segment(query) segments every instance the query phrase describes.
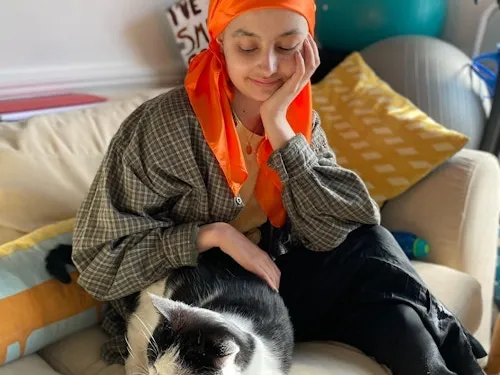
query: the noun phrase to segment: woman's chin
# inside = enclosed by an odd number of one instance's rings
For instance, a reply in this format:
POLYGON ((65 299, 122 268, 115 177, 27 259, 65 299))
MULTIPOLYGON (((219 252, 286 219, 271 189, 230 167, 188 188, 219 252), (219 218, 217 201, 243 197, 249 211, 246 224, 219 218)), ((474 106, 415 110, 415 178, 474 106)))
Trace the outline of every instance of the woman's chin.
POLYGON ((279 87, 261 87, 254 84, 248 81, 239 85, 235 85, 235 87, 239 93, 244 95, 248 99, 257 102, 263 102, 267 100, 276 92, 279 87))
POLYGON ((271 89, 263 88, 258 88, 252 87, 254 88, 249 88, 247 91, 247 96, 248 96, 253 100, 260 102, 263 102, 267 100, 276 92, 275 88, 271 89))

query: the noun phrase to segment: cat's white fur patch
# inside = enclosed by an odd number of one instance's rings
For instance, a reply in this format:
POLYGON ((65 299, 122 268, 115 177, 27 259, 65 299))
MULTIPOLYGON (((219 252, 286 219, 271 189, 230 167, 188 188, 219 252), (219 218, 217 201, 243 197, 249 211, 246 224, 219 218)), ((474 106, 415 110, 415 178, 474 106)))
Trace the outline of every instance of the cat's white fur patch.
MULTIPOLYGON (((151 302, 150 294, 161 296, 164 295, 165 280, 160 280, 147 288, 140 294, 137 309, 130 317, 127 327, 127 331, 126 335, 129 353, 129 355, 125 363, 125 370, 127 375, 147 374, 148 365, 147 354, 148 346, 155 328, 158 324, 160 320, 160 315, 151 302)), ((166 295, 171 294, 168 290, 166 295)))
POLYGON ((149 375, 189 375, 187 371, 182 368, 179 364, 178 352, 178 348, 174 347, 169 350, 156 361, 154 369, 150 369, 149 375))
MULTIPOLYGON (((231 313, 222 313, 222 315, 226 320, 231 322, 237 326, 241 330, 252 335, 256 345, 253 357, 249 365, 242 374, 262 374, 260 375, 280 374, 280 363, 276 357, 276 352, 272 346, 260 337, 254 334, 254 328, 251 320, 242 316, 231 313)), ((227 374, 238 374, 231 372, 227 374)))

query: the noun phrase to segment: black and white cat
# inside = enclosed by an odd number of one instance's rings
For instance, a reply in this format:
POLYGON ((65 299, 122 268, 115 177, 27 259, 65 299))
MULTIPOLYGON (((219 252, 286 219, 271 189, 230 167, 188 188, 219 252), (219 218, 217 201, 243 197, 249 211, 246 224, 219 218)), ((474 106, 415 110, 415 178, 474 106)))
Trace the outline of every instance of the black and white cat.
MULTIPOLYGON (((166 279, 160 280, 139 294, 135 311, 129 318, 126 335, 129 352, 125 365, 126 375, 286 375, 290 370, 294 342, 293 331, 288 312, 279 294, 258 277, 246 271, 230 258, 216 248, 200 255, 198 267, 185 267, 170 271, 166 279)), ((47 269, 57 278, 61 280, 61 271, 54 272, 53 262, 47 260, 47 269)))

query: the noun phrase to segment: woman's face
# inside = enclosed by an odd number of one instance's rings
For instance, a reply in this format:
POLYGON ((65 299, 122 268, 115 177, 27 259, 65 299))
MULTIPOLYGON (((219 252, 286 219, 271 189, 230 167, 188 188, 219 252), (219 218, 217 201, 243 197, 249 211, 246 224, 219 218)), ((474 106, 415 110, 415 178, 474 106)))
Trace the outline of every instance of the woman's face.
POLYGON ((298 50, 302 51, 303 43, 308 34, 308 25, 306 19, 298 13, 283 9, 262 9, 246 12, 231 22, 218 39, 222 46, 230 79, 237 90, 250 99, 258 101, 265 101, 288 79, 295 73, 295 62, 294 53, 298 50))

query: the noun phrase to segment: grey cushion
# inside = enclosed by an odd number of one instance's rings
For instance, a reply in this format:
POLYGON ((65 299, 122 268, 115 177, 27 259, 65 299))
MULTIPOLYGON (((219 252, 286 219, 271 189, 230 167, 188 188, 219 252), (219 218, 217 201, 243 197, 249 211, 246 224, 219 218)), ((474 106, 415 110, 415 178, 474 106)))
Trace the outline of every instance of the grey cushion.
POLYGON ((374 44, 361 51, 363 57, 376 73, 396 91, 409 99, 436 121, 446 127, 460 132, 470 137, 467 148, 478 149, 485 123, 491 107, 491 103, 486 86, 471 70, 470 66, 471 60, 458 48, 442 40, 423 36, 400 36, 387 39, 374 44))

